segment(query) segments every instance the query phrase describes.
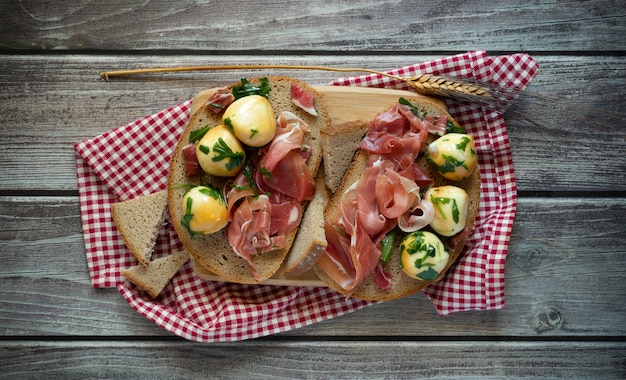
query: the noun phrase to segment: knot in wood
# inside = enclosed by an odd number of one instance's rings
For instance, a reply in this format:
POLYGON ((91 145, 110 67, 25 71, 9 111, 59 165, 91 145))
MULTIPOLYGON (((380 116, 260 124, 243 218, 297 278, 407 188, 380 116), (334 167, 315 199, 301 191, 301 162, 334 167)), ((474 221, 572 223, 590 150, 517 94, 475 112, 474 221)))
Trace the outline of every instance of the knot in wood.
POLYGON ((553 307, 549 307, 538 315, 538 331, 541 332, 548 330, 553 330, 561 328, 564 322, 560 311, 553 307))

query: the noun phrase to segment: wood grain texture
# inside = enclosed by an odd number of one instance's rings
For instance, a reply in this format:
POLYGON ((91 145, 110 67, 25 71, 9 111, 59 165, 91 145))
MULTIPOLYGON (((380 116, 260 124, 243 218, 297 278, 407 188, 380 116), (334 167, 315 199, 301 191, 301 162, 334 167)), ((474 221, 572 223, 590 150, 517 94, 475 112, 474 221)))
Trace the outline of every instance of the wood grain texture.
MULTIPOLYGON (((621 1, 403 1, 387 0, 303 2, 280 0, 257 6, 245 1, 155 0, 116 2, 74 0, 50 2, 25 0, 0 2, 0 298, 0 378, 366 378, 626 378, 625 246, 626 168, 622 155, 626 148, 625 112, 626 84, 626 9, 621 1), (383 70, 481 48, 492 54, 528 51, 541 66, 526 95, 505 113, 520 196, 506 267, 506 309, 464 312, 440 318, 423 294, 371 306, 361 311, 267 338, 229 344, 200 345, 178 339, 135 312, 114 289, 92 289, 87 272, 76 189, 73 144, 190 98, 199 91, 252 76, 244 71, 148 76, 105 82, 98 77, 99 71, 149 67, 219 64, 296 64, 363 67, 383 70)), ((337 75, 326 72, 267 72, 257 74, 291 75, 315 85, 326 84, 337 75)))
POLYGON ((444 51, 464 51, 471 47, 484 46, 500 51, 601 51, 622 50, 626 26, 622 23, 625 12, 619 1, 559 2, 548 1, 464 2, 435 1, 423 2, 386 0, 382 1, 337 2, 328 0, 303 3, 290 1, 266 2, 262 6, 224 0, 207 2, 203 1, 135 1, 113 4, 101 0, 87 2, 71 1, 52 4, 33 1, 3 2, 0 16, 0 47, 7 49, 71 50, 132 50, 265 51, 382 51, 387 52, 444 51))
MULTIPOLYGON (((622 223, 626 207, 626 201, 578 198, 566 199, 525 198, 520 201, 506 266, 506 309, 497 311, 460 313, 440 318, 422 293, 369 307, 365 310, 283 334, 287 336, 413 336, 479 336, 502 337, 510 336, 541 337, 592 336, 615 337, 626 335, 626 308, 621 301, 626 298, 626 287, 622 280, 626 275, 624 266, 616 265, 626 253, 626 226, 622 223), (403 323, 389 323, 401 319, 403 323)), ((3 264, 0 268, 0 335, 11 336, 53 336, 57 335, 104 336, 164 336, 168 334, 131 309, 115 289, 92 289, 86 267, 77 200, 72 197, 0 197, 0 225, 9 227, 0 232, 0 248, 3 264)))
MULTIPOLYGON (((11 191, 23 189, 52 191, 76 189, 73 144, 191 98, 201 90, 237 81, 242 77, 249 77, 251 73, 238 71, 147 76, 106 82, 97 77, 101 70, 126 68, 231 63, 263 63, 314 64, 345 67, 364 66, 376 69, 387 69, 435 58, 431 56, 373 56, 282 57, 276 58, 253 56, 179 56, 174 61, 168 56, 142 57, 48 56, 4 56, 0 61, 0 112, 3 127, 0 131, 0 190, 11 191), (46 150, 32 149, 33 144, 45 144, 46 150)), ((626 81, 626 59, 622 57, 581 57, 552 56, 536 58, 542 68, 528 90, 530 95, 520 100, 506 113, 506 117, 520 191, 626 191, 626 163, 620 157, 626 147, 626 130, 619 128, 624 118, 623 109, 626 87, 612 84, 626 81)), ((272 72, 254 72, 255 75, 287 74, 316 85, 325 84, 336 77, 335 73, 312 71, 272 72)))
POLYGON ((10 341, 0 342, 0 364, 6 377, 24 379, 44 377, 52 379, 63 378, 183 379, 208 377, 216 379, 250 378, 261 379, 291 378, 295 379, 394 378, 487 378, 491 379, 514 378, 587 378, 618 379, 626 376, 626 361, 623 343, 607 342, 445 342, 429 341, 386 342, 359 341, 355 342, 324 342, 322 347, 318 341, 302 342, 266 340, 228 344, 202 345, 180 342, 30 342, 10 341), (582 349, 586 355, 579 355, 582 349))

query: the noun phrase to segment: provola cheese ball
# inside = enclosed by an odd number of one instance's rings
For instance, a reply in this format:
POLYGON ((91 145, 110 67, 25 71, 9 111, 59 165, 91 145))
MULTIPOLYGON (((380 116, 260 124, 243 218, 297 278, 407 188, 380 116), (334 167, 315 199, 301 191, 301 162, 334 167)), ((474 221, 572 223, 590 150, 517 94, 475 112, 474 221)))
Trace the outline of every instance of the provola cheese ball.
POLYGON ((220 192, 212 186, 195 186, 186 192, 182 200, 183 220, 181 221, 183 226, 188 230, 191 235, 198 234, 211 234, 219 231, 225 227, 228 223, 228 212, 226 204, 220 192))
POLYGON ((458 186, 447 185, 446 186, 432 187, 426 192, 424 198, 432 203, 434 210, 434 215, 433 219, 429 225, 439 235, 448 237, 453 236, 464 229, 466 225, 469 208, 469 197, 466 191, 458 186))
POLYGON ((473 137, 467 134, 453 133, 449 133, 440 137, 428 146, 428 159, 434 164, 441 175, 448 179, 455 181, 459 181, 468 178, 473 172, 477 165, 477 156, 473 137))
POLYGON ((201 167, 205 172, 211 175, 225 177, 235 176, 241 169, 245 161, 245 152, 240 142, 230 130, 225 125, 220 125, 209 129, 196 146, 196 156, 201 167))
POLYGON ((449 253, 437 235, 427 231, 420 230, 411 233, 405 236, 402 241, 400 246, 401 252, 401 264, 403 272, 410 277, 427 281, 431 281, 436 279, 447 264, 449 259, 449 253))
POLYGON ((276 116, 268 99, 260 95, 249 95, 241 98, 235 101, 227 108, 222 117, 223 123, 232 129, 236 137, 245 144, 252 147, 260 147, 270 142, 276 134, 277 125, 276 116))

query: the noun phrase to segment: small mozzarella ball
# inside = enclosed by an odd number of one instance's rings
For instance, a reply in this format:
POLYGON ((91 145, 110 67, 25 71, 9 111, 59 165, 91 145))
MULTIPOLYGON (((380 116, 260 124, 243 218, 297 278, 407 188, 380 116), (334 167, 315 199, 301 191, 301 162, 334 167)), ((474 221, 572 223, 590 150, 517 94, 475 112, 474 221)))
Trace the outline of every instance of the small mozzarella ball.
POLYGON ((426 281, 434 281, 444 269, 448 262, 449 258, 449 253, 439 238, 434 234, 430 232, 421 230, 410 233, 404 237, 401 243, 401 264, 403 272, 410 277, 426 281))
POLYGON ((228 212, 226 204, 222 196, 218 190, 212 187, 206 186, 196 186, 187 191, 182 200, 182 208, 184 215, 182 221, 183 226, 192 234, 210 234, 219 231, 228 224, 228 212))
POLYGON ((448 186, 431 187, 426 193, 424 198, 432 203, 434 210, 434 215, 433 219, 429 225, 438 235, 449 237, 454 235, 461 231, 465 228, 469 209, 469 197, 465 190, 456 186, 446 185, 448 186))
POLYGON ((209 130, 202 138, 196 146, 196 155, 201 168, 207 173, 216 176, 235 176, 243 166, 245 159, 245 152, 240 142, 230 130, 225 125, 219 125, 209 130))
POLYGON ((453 133, 449 133, 439 138, 430 144, 428 148, 428 158, 437 168, 441 175, 448 179, 455 181, 459 181, 468 178, 473 172, 477 165, 477 156, 473 137, 467 134, 453 133))
POLYGON ((250 95, 239 99, 233 102, 226 110, 222 118, 224 124, 231 128, 238 139, 248 146, 255 147, 259 147, 267 144, 273 139, 277 128, 277 124, 275 114, 269 101, 265 97, 258 95, 250 95))

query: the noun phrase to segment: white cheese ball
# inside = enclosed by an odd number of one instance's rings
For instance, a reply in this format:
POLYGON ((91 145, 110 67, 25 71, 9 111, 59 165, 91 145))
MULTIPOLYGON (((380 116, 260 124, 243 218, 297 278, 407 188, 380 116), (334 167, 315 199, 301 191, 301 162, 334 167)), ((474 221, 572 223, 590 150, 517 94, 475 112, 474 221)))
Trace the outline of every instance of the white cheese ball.
POLYGON ((225 125, 220 125, 210 129, 201 139, 196 146, 196 156, 201 167, 206 173, 216 176, 228 177, 236 175, 243 166, 245 159, 245 152, 240 142, 230 130, 225 125))
POLYGON ((228 212, 226 204, 219 190, 208 186, 196 186, 187 191, 182 200, 182 208, 184 216, 181 222, 186 229, 192 234, 209 234, 217 232, 224 228, 228 223, 228 212))
POLYGON ((477 165, 477 156, 473 137, 467 134, 453 133, 449 133, 439 138, 430 144, 428 148, 428 159, 434 164, 441 175, 448 179, 455 181, 459 181, 468 178, 473 172, 477 165))
POLYGON ((469 196, 465 190, 456 186, 446 185, 447 186, 431 187, 425 194, 424 198, 432 203, 434 210, 434 215, 433 219, 429 225, 438 235, 449 237, 461 232, 465 228, 469 209, 469 196))
POLYGON ((277 125, 276 117, 270 102, 265 97, 258 95, 249 95, 235 101, 227 108, 222 117, 222 120, 225 125, 231 128, 239 140, 245 144, 252 147, 260 147, 270 142, 276 133, 277 125))
POLYGON ((401 243, 401 264, 403 272, 410 277, 426 281, 434 281, 444 269, 448 262, 449 258, 449 253, 437 235, 427 231, 415 231, 405 236, 401 243))

